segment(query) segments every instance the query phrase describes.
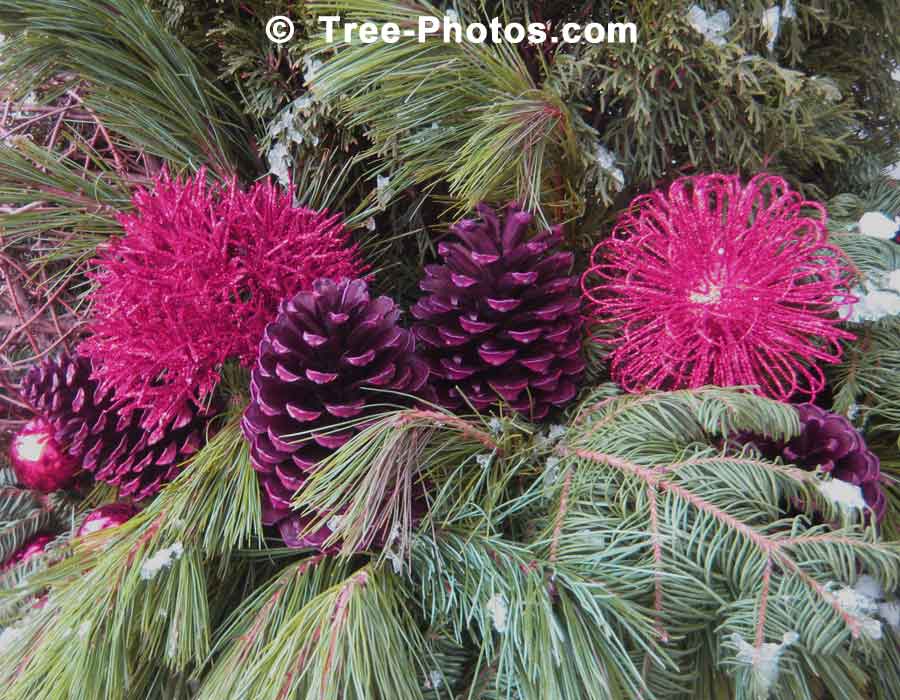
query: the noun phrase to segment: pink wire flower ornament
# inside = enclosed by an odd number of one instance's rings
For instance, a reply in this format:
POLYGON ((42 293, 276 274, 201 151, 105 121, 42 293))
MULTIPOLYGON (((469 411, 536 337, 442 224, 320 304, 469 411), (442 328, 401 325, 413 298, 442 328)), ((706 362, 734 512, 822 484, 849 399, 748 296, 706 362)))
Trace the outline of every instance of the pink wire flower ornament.
POLYGON ((839 249, 827 243, 826 210, 821 204, 805 200, 781 178, 761 173, 745 185, 737 175, 712 174, 678 179, 667 188, 636 198, 617 223, 610 238, 594 247, 591 265, 581 279, 592 321, 608 329, 594 341, 609 346, 612 378, 627 391, 689 388, 708 385, 753 387, 758 393, 785 401, 797 394, 814 397, 826 384, 817 362, 836 363, 842 355, 841 341, 855 337, 839 327, 841 310, 857 300, 849 293, 855 274, 839 249))

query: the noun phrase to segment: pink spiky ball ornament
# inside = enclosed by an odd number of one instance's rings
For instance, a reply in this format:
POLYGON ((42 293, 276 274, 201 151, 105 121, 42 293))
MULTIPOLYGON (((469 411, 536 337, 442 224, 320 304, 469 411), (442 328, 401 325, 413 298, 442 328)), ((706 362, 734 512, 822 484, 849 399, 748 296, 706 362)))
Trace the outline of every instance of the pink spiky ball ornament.
POLYGON ((782 400, 801 395, 813 397, 824 388, 825 378, 817 363, 836 363, 842 354, 841 341, 855 336, 839 328, 841 308, 856 301, 849 290, 855 276, 840 250, 827 243, 826 212, 821 204, 805 200, 778 176, 758 175, 745 185, 738 176, 715 174, 677 179, 669 188, 638 197, 618 222, 611 237, 594 248, 591 265, 581 280, 595 323, 614 328, 612 339, 597 341, 609 344, 612 378, 626 390, 694 388, 705 385, 752 386, 760 394, 782 400))
POLYGON ((281 300, 309 287, 321 276, 356 277, 366 270, 339 215, 295 206, 291 193, 263 180, 245 191, 235 180, 223 185, 209 183, 203 169, 192 178, 176 179, 163 172, 150 190, 139 190, 133 197, 134 211, 118 217, 126 234, 104 246, 94 262, 91 333, 78 350, 93 360, 101 393, 113 392, 123 407, 142 410, 142 426, 151 431, 185 411, 185 405, 202 406, 216 386, 223 363, 234 359, 247 366, 253 363, 265 326, 274 318, 281 300))
POLYGON ((19 483, 28 488, 46 493, 69 487, 74 481, 80 469, 80 461, 69 454, 57 440, 55 427, 43 417, 36 417, 27 423, 13 438, 10 448, 10 462, 19 483))

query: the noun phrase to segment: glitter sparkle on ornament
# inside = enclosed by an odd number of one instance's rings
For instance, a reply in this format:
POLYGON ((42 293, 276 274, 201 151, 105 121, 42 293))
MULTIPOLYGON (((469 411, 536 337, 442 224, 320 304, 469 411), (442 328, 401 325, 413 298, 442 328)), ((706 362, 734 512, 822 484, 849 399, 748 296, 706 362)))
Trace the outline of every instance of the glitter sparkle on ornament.
POLYGON ((581 281, 595 321, 618 330, 610 343, 613 378, 627 390, 691 388, 711 384, 722 386, 746 385, 765 395, 785 400, 796 394, 815 396, 826 384, 818 362, 837 363, 842 353, 840 341, 854 337, 839 327, 839 308, 856 300, 849 291, 854 274, 838 249, 827 242, 826 213, 821 204, 805 201, 780 178, 761 174, 745 185, 737 176, 716 174, 678 179, 667 189, 639 197, 619 220, 611 237, 594 248, 592 265, 581 281))
POLYGON ((310 287, 319 276, 359 276, 365 269, 338 216, 294 206, 291 194, 265 180, 244 191, 235 180, 224 185, 209 184, 204 171, 182 181, 162 173, 152 190, 139 190, 133 197, 134 211, 119 217, 126 234, 102 249, 95 264, 91 335, 79 349, 93 360, 102 391, 112 390, 126 407, 145 409, 145 427, 152 430, 183 410, 185 403, 202 404, 217 384, 222 364, 230 358, 251 365, 266 324, 274 318, 280 300, 310 287))

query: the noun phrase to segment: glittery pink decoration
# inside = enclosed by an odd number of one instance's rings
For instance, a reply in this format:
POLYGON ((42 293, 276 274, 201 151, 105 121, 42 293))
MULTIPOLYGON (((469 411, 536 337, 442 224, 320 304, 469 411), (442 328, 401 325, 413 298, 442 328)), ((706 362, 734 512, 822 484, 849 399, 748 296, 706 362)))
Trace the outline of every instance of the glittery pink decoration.
POLYGON ((274 318, 280 300, 310 288, 314 280, 323 277, 358 277, 365 269, 338 216, 294 206, 290 194, 265 181, 244 192, 234 181, 224 186, 209 184, 203 171, 184 181, 161 174, 152 191, 140 190, 133 196, 134 212, 119 217, 126 235, 111 242, 95 261, 92 334, 79 349, 92 359, 102 392, 112 390, 125 406, 145 409, 144 427, 151 428, 182 412, 186 401, 200 405, 217 384, 222 363, 231 358, 252 365, 265 325, 274 318))
POLYGON ((737 176, 714 174, 677 179, 668 189, 639 197, 619 220, 611 237, 594 248, 591 266, 581 280, 595 320, 614 327, 611 362, 612 377, 626 390, 691 388, 709 384, 724 386, 749 385, 764 395, 784 400, 796 394, 815 396, 826 383, 817 362, 838 362, 842 351, 839 341, 854 337, 838 327, 840 307, 854 301, 848 290, 854 275, 839 250, 827 244, 826 212, 822 204, 806 201, 781 178, 759 174, 745 186, 737 176))

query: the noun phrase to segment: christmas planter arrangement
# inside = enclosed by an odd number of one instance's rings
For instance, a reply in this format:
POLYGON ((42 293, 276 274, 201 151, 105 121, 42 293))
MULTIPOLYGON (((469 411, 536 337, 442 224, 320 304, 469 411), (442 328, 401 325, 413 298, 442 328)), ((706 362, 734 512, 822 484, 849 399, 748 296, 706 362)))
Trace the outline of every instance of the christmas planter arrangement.
MULTIPOLYGON (((317 13, 381 22, 444 11, 427 5, 323 1, 295 9, 297 44, 261 40, 272 3, 178 3, 124 0, 113 10, 100 0, 0 0, 5 149, 0 152, 0 225, 10 333, 2 344, 7 461, 0 469, 0 694, 4 699, 525 700, 895 698, 900 688, 900 305, 899 186, 882 172, 900 135, 899 43, 878 3, 834 15, 803 1, 756 10, 672 6, 635 47, 349 43, 323 47, 314 30, 317 13), (862 34, 877 27, 868 51, 832 58, 824 31, 862 34)), ((550 26, 600 10, 541 6, 529 9, 550 26)), ((630 1, 605 8, 646 18, 649 4, 630 1)), ((465 23, 491 8, 464 4, 452 10, 465 23)))

